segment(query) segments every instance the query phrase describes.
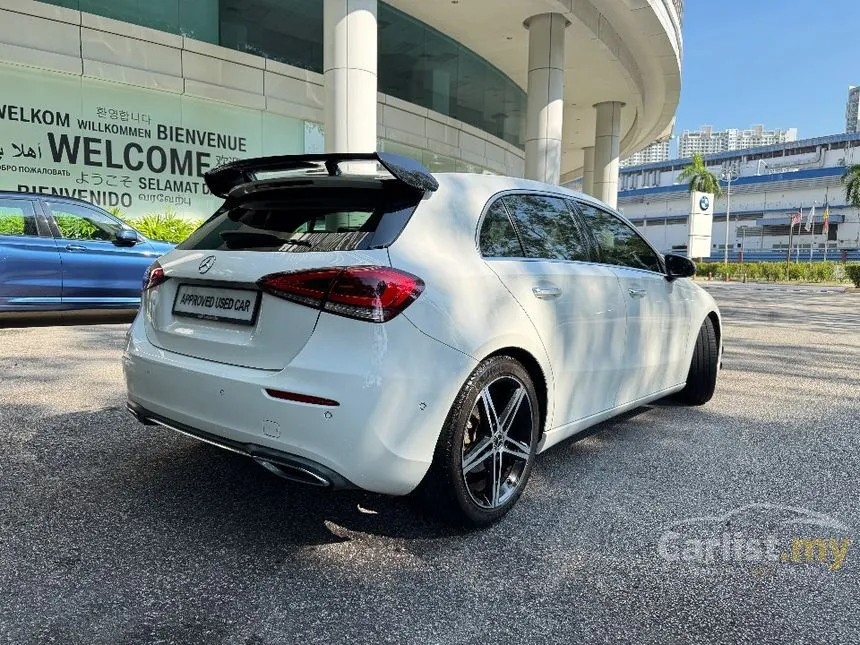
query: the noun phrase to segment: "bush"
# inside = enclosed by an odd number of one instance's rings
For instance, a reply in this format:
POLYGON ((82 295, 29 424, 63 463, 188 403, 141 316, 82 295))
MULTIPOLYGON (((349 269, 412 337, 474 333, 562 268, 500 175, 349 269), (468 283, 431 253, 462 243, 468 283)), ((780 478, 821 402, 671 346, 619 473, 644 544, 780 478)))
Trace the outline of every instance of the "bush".
POLYGON ((723 265, 723 275, 733 280, 738 280, 742 279, 745 268, 746 268, 744 264, 736 263, 730 263, 727 265, 723 265))
POLYGON ((718 273, 718 269, 722 266, 715 263, 709 262, 697 262, 697 268, 696 275, 706 278, 711 274, 716 277, 718 273))
POLYGON ((810 279, 814 282, 826 282, 835 280, 834 271, 834 263, 830 262, 820 262, 818 263, 814 263, 810 268, 810 279))
POLYGON ((739 281, 745 279, 749 281, 763 281, 774 282, 787 280, 809 282, 838 282, 846 279, 846 270, 840 262, 819 262, 811 263, 805 262, 788 264, 781 262, 731 263, 727 266, 721 263, 707 262, 702 262, 697 265, 697 275, 706 279, 709 273, 717 280, 725 280, 728 275, 729 280, 739 281))
MULTIPOLYGON (((68 239, 78 239, 82 240, 93 239, 99 239, 99 230, 87 220, 77 216, 62 214, 55 214, 54 218, 63 238, 68 239)), ((104 236, 104 232, 100 235, 104 236)))
POLYGON ((860 264, 845 264, 844 269, 845 275, 850 279, 855 287, 860 288, 860 264))
POLYGON ((849 280, 846 272, 845 265, 840 262, 833 262, 833 277, 834 281, 841 282, 849 280))
POLYGON ((154 213, 138 218, 123 218, 131 226, 150 239, 172 243, 178 243, 183 241, 201 225, 202 219, 187 219, 176 215, 171 209, 163 213, 154 213))
POLYGON ((805 280, 807 264, 791 263, 787 265, 788 269, 788 279, 790 280, 801 281, 805 280))
POLYGON ((11 235, 20 236, 25 234, 25 222, 23 216, 17 216, 11 213, 7 215, 6 213, 0 212, 0 235, 11 235))
POLYGON ((762 277, 767 281, 774 282, 786 279, 786 265, 780 262, 781 263, 762 263, 762 277))
POLYGON ((747 280, 756 281, 764 279, 763 272, 763 268, 761 263, 745 263, 744 268, 742 272, 742 276, 745 276, 747 280))

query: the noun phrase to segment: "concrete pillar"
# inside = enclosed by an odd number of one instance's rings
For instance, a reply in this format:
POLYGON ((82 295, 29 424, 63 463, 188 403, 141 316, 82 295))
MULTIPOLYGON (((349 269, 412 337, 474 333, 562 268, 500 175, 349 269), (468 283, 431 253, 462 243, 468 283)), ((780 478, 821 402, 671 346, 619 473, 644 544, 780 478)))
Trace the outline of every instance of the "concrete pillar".
POLYGON ((620 123, 621 113, 624 103, 615 101, 596 103, 596 124, 594 157, 593 196, 615 208, 617 204, 619 169, 620 139, 620 123))
POLYGON ((377 0, 324 0, 324 81, 325 87, 324 124, 325 152, 375 152, 377 143, 377 0))
POLYGON ((560 178, 564 93, 564 37, 568 21, 560 14, 546 13, 533 16, 525 22, 529 35, 525 160, 525 178, 558 185, 560 178))
POLYGON ((592 196, 594 195, 594 146, 590 146, 583 148, 584 155, 583 172, 583 193, 592 196))

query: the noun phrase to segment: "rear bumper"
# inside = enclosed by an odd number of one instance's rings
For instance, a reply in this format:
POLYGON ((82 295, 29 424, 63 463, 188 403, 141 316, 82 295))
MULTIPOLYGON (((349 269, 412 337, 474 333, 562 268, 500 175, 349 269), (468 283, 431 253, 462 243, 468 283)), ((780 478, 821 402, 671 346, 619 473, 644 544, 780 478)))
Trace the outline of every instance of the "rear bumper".
POLYGON ((147 410, 137 403, 128 400, 126 408, 139 421, 145 425, 158 425, 175 431, 179 433, 217 447, 249 457, 275 474, 294 482, 331 489, 353 489, 357 487, 344 477, 330 469, 306 458, 251 443, 244 443, 217 436, 165 418, 147 410))
POLYGON ((420 483, 431 463, 441 428, 458 391, 476 364, 475 360, 422 334, 402 316, 380 326, 323 314, 310 340, 288 366, 280 370, 264 370, 228 365, 178 354, 155 347, 146 336, 140 315, 131 327, 123 360, 130 409, 142 422, 152 422, 251 457, 270 469, 277 468, 333 488, 354 487, 385 494, 400 495, 409 493, 420 483), (339 402, 336 407, 276 399, 266 392, 270 389, 312 395, 339 402))

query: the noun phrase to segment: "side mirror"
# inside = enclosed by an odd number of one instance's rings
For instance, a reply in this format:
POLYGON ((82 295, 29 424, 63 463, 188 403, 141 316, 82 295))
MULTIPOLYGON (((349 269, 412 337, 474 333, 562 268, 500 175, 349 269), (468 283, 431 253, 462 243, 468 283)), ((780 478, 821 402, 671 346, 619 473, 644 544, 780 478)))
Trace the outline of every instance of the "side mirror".
POLYGON ((664 258, 668 280, 672 280, 678 278, 685 278, 694 276, 696 272, 696 264, 688 258, 679 255, 668 254, 664 258))
POLYGON ((133 246, 138 243, 139 239, 137 232, 129 229, 120 229, 115 232, 114 244, 118 246, 133 246))

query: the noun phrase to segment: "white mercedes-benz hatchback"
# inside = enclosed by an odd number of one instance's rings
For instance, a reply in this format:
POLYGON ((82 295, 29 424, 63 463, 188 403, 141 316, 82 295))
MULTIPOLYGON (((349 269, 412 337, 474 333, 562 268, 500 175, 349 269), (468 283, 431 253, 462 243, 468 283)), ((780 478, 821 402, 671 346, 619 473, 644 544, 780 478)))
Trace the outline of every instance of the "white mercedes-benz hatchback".
POLYGON ((184 242, 153 264, 145 278, 141 309, 130 330, 123 358, 129 409, 142 423, 160 425, 249 457, 286 479, 329 488, 359 488, 395 496, 414 492, 451 522, 480 527, 500 518, 514 505, 527 483, 536 454, 598 422, 671 394, 690 405, 706 403, 714 392, 721 356, 721 319, 713 298, 688 279, 696 270, 690 259, 658 253, 623 217, 596 199, 558 187, 515 178, 453 174, 433 175, 410 159, 381 154, 279 156, 237 162, 212 170, 205 178, 212 193, 225 199, 224 205, 184 242))

